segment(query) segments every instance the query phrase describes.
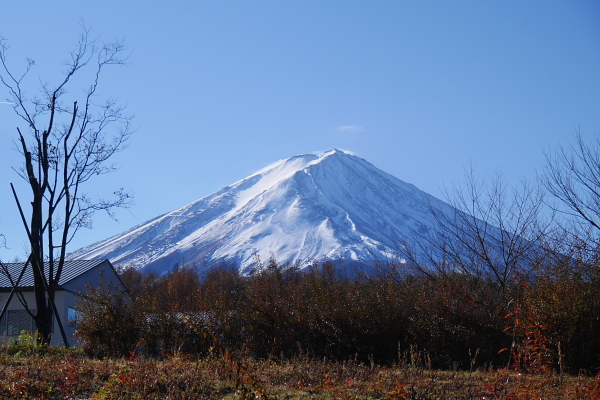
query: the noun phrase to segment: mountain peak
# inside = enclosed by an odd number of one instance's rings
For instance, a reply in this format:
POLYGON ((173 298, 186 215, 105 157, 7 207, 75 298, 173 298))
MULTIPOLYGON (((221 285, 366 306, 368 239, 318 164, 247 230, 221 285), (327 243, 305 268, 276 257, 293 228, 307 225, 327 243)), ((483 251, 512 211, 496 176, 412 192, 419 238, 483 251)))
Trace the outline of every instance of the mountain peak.
POLYGON ((224 262, 233 264, 247 273, 259 259, 265 261, 272 257, 280 263, 295 264, 302 268, 316 261, 330 260, 348 264, 366 264, 400 257, 398 247, 401 238, 415 231, 428 231, 435 223, 429 212, 430 204, 442 209, 448 205, 382 171, 348 151, 333 149, 319 154, 305 154, 278 161, 239 181, 180 209, 156 218, 106 240, 76 251, 70 256, 81 258, 101 257, 109 258, 114 265, 128 265, 160 272, 168 271, 176 265, 193 264, 201 267, 224 262))
POLYGON ((355 154, 349 151, 344 150, 335 148, 328 151, 322 153, 323 156, 328 156, 334 154, 344 155, 348 155, 355 156, 355 154))

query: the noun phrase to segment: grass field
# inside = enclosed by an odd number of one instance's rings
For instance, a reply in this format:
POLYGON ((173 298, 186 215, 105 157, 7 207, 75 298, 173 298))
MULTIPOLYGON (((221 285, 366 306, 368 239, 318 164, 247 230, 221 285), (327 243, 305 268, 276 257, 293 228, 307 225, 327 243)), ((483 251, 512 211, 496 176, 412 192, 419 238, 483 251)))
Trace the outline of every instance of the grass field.
POLYGON ((225 357, 210 357, 198 360, 174 357, 161 361, 149 359, 118 359, 94 360, 77 353, 69 355, 62 354, 25 356, 3 355, 0 364, 0 398, 5 399, 238 399, 261 398, 296 399, 482 399, 600 399, 600 378, 591 376, 576 376, 552 374, 521 374, 498 371, 438 371, 406 365, 383 367, 352 362, 337 362, 306 360, 278 361, 235 360, 225 357))

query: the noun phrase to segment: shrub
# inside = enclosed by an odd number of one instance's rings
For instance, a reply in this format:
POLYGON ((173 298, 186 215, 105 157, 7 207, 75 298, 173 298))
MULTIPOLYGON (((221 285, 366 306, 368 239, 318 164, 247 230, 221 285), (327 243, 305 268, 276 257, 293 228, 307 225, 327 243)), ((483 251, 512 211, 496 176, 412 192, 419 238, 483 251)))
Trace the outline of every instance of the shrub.
MULTIPOLYGON (((129 270, 127 279, 135 284, 130 298, 123 292, 93 291, 84 298, 78 332, 87 353, 97 356, 125 356, 141 340, 140 349, 147 355, 159 358, 182 354, 207 355, 217 348, 256 358, 291 358, 304 357, 368 363, 426 365, 442 369, 468 369, 506 366, 510 358, 508 351, 498 354, 499 350, 510 347, 515 337, 505 330, 510 323, 504 316, 519 308, 521 325, 514 324, 523 334, 543 326, 543 343, 545 347, 544 364, 548 369, 558 363, 564 371, 592 371, 600 365, 600 345, 596 339, 600 326, 600 288, 597 269, 589 262, 579 264, 551 262, 540 267, 524 294, 521 277, 502 286, 487 277, 455 272, 450 268, 426 274, 408 274, 402 265, 379 265, 369 274, 344 275, 331 263, 302 271, 292 268, 282 269, 272 260, 265 266, 246 278, 227 266, 210 269, 201 278, 194 269, 182 268, 164 276, 144 275, 129 270)), ((539 347, 540 340, 529 342, 526 335, 517 343, 539 347)))
POLYGON ((17 339, 11 338, 8 342, 6 348, 8 354, 18 357, 27 357, 33 355, 40 355, 44 354, 48 347, 38 340, 37 334, 34 332, 21 331, 17 339))
POLYGON ((128 295, 122 288, 109 284, 106 288, 103 284, 98 288, 88 287, 86 293, 81 296, 76 307, 80 318, 76 324, 76 337, 80 340, 81 346, 85 353, 94 357, 124 357, 129 355, 130 351, 136 347, 141 338, 142 314, 135 306, 128 295))

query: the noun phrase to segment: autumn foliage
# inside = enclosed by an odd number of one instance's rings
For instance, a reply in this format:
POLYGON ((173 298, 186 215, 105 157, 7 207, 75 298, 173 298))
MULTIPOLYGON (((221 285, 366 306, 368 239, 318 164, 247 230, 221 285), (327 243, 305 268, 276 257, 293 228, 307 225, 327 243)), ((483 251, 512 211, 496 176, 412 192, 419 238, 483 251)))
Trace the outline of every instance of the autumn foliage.
POLYGON ((471 370, 483 368, 501 368, 513 362, 519 353, 524 357, 519 363, 523 367, 574 372, 593 371, 600 366, 600 346, 595 339, 600 327, 600 289, 596 275, 584 275, 571 265, 562 269, 559 264, 537 276, 535 282, 526 282, 525 277, 515 277, 508 287, 501 287, 492 280, 459 273, 438 273, 434 275, 407 274, 401 265, 381 265, 369 274, 342 275, 333 264, 316 265, 309 270, 282 269, 272 260, 250 276, 242 276, 234 269, 225 267, 213 268, 200 276, 193 267, 181 268, 163 276, 142 274, 132 268, 122 271, 122 278, 129 290, 130 300, 118 303, 113 316, 106 315, 107 307, 88 307, 78 331, 84 350, 97 356, 105 337, 88 328, 87 321, 115 318, 119 315, 130 315, 131 329, 120 336, 122 343, 141 343, 139 351, 148 356, 163 358, 178 355, 206 356, 215 351, 214 337, 218 338, 218 345, 236 354, 265 359, 290 359, 304 356, 311 359, 352 360, 381 365, 402 364, 452 370, 471 370), (536 341, 540 354, 522 354, 514 347, 517 340, 536 341))

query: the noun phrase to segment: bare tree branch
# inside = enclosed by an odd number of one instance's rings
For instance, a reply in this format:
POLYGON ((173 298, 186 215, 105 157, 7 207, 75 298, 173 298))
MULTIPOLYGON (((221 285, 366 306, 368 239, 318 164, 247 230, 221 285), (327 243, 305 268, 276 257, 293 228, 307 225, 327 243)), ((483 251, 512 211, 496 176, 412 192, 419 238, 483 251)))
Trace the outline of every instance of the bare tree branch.
POLYGON ((552 206, 555 210, 573 218, 567 230, 572 230, 574 235, 579 236, 594 243, 594 248, 599 244, 600 226, 600 138, 596 137, 591 144, 585 142, 579 128, 575 134, 575 141, 566 148, 561 147, 553 153, 545 152, 546 162, 541 181, 551 195, 558 200, 560 206, 552 206))
POLYGON ((437 223, 437 230, 421 236, 421 240, 417 247, 406 250, 409 260, 422 271, 435 271, 442 274, 449 272, 458 272, 479 277, 492 277, 503 289, 515 274, 530 274, 536 265, 542 249, 541 244, 550 225, 551 218, 545 221, 541 218, 544 195, 541 189, 523 180, 519 188, 509 188, 501 173, 497 173, 491 180, 478 179, 472 168, 465 175, 465 183, 446 190, 446 201, 452 206, 452 210, 429 207, 437 223))

